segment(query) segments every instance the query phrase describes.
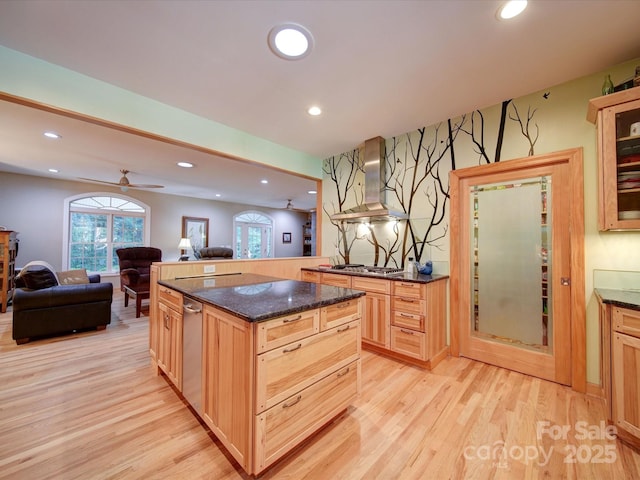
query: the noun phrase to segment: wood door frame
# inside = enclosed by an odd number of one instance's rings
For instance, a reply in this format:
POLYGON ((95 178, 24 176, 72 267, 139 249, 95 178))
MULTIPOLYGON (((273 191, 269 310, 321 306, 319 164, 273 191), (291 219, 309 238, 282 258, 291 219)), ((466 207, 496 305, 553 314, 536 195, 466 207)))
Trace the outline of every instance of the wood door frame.
POLYGON ((450 257, 451 261, 450 284, 450 352, 452 356, 460 356, 460 320, 469 313, 461 311, 461 294, 467 294, 462 288, 463 269, 468 269, 468 254, 460 248, 460 240, 466 227, 465 216, 460 214, 465 207, 461 203, 460 184, 462 180, 482 175, 495 174, 511 171, 528 169, 558 163, 568 163, 570 172, 570 201, 571 299, 571 386, 573 390, 584 393, 586 389, 586 316, 585 293, 584 248, 584 193, 583 150, 581 147, 567 150, 451 171, 450 176, 450 257))

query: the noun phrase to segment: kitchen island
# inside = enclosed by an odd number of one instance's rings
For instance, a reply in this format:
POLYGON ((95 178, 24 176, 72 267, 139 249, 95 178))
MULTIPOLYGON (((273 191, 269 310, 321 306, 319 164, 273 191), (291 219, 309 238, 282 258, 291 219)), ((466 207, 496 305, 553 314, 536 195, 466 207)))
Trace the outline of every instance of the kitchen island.
POLYGON ((248 273, 228 274, 157 280, 157 285, 152 285, 152 302, 157 302, 150 320, 151 346, 156 345, 156 351, 151 352, 159 373, 164 373, 247 473, 257 475, 342 412, 358 397, 360 386, 360 322, 364 292, 355 290, 248 273), (200 386, 196 395, 189 385, 199 368, 200 386), (192 329, 194 311, 201 330, 192 329), (194 363, 186 360, 195 353, 198 360, 194 363))

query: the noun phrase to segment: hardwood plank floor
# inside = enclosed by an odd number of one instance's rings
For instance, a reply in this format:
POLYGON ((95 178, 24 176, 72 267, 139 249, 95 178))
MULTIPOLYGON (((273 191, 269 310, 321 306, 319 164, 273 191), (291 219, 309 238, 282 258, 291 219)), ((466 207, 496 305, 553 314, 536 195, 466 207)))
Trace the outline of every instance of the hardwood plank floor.
MULTIPOLYGON (((578 394, 563 386, 466 359, 448 358, 430 373, 363 350, 362 395, 352 407, 298 449, 260 476, 265 479, 440 479, 451 478, 496 479, 551 478, 602 479, 640 478, 640 455, 619 441, 603 439, 580 439, 581 427, 591 426, 598 434, 605 416, 601 399, 578 394), (562 427, 568 430, 564 436, 557 434, 562 427)), ((0 314, 0 479, 249 479, 179 398, 164 378, 155 375, 148 357, 148 317, 135 318, 135 306, 124 308, 121 292, 114 294, 112 322, 103 332, 92 331, 36 341, 18 347, 11 338, 11 313, 0 314)))

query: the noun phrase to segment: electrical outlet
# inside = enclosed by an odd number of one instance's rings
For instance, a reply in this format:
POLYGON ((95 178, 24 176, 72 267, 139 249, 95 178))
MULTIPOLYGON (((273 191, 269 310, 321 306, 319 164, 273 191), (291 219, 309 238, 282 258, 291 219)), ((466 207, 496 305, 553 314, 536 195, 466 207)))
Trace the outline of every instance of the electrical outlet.
POLYGON ((216 266, 214 265, 205 265, 204 268, 204 273, 215 273, 216 269, 216 266))

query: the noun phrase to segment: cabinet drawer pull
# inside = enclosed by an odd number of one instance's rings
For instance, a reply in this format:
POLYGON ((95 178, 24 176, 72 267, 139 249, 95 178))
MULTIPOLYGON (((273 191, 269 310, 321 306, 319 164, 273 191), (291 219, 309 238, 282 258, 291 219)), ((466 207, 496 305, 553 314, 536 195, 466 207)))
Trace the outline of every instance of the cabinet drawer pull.
POLYGON ((336 333, 339 333, 349 330, 350 326, 351 325, 346 325, 346 327, 340 329, 339 327, 336 331, 336 333))
POLYGON ((302 317, 302 315, 298 315, 297 317, 285 319, 284 318, 283 323, 288 323, 296 321, 301 319, 302 317))
POLYGON ((401 329, 400 330, 401 332, 406 334, 413 335, 414 335, 414 332, 409 330, 401 329))
POLYGON ((301 395, 298 395, 295 400, 290 403, 284 403, 282 407, 283 408, 288 408, 293 406, 298 403, 301 399, 301 395))
POLYGON ((415 284, 411 283, 407 283, 401 282, 401 286, 409 288, 414 288, 415 286, 415 284))
POLYGON ((169 320, 170 318, 168 314, 165 314, 164 317, 164 326, 166 329, 170 329, 170 324, 169 320))
POLYGON ((339 378, 345 375, 350 372, 350 367, 347 367, 346 370, 343 371, 338 373, 337 376, 339 378))
POLYGON ((413 319, 414 317, 412 315, 401 312, 400 315, 401 316, 407 318, 411 318, 413 319))
POLYGON ((289 353, 292 352, 301 348, 302 344, 300 343, 298 343, 295 347, 287 348, 289 349, 285 349, 281 352, 285 353, 289 353))
POLYGON ((398 300, 403 302, 410 303, 415 303, 415 300, 412 299, 400 298, 398 300))
POLYGON ((346 308, 350 306, 352 304, 349 302, 345 303, 339 304, 338 303, 337 308, 346 308))

